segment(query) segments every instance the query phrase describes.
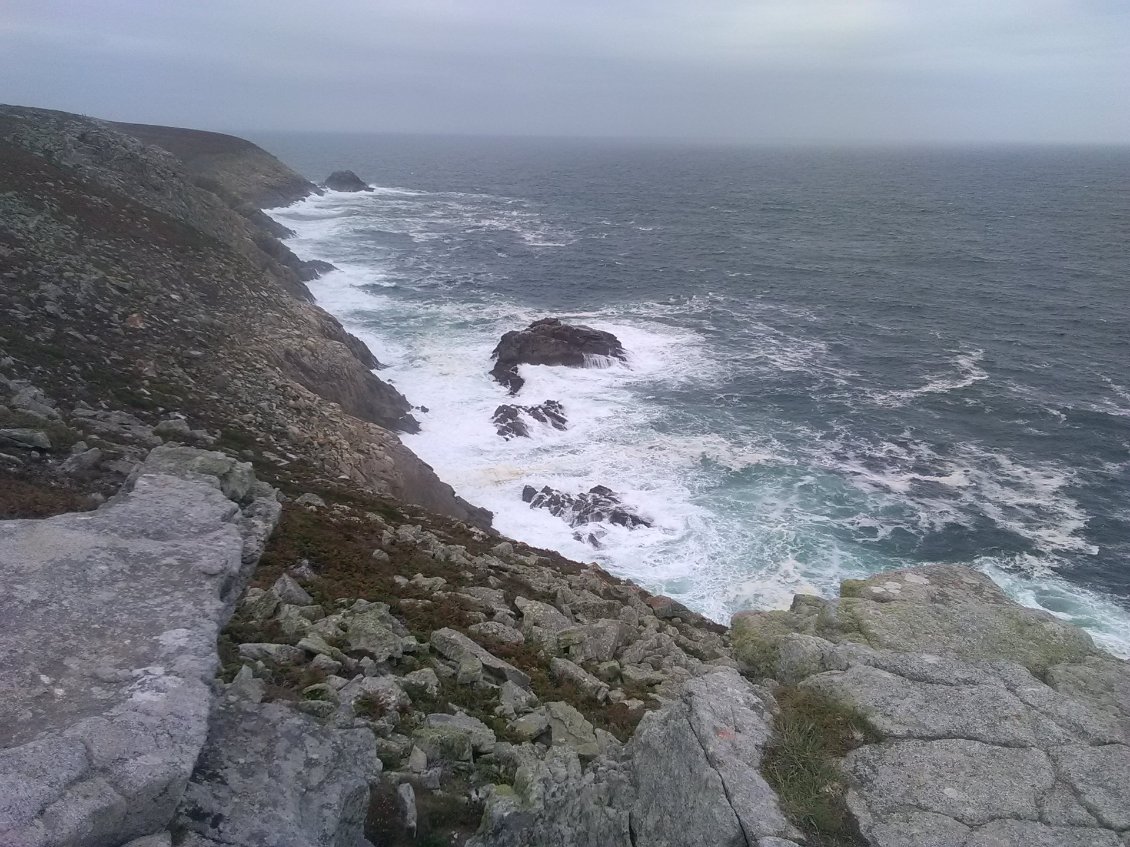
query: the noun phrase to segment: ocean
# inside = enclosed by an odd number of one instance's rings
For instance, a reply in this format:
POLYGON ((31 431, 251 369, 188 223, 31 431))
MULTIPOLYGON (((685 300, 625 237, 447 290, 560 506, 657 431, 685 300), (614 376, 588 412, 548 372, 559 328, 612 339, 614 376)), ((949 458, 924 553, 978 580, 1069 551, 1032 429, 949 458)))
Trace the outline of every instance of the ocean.
POLYGON ((1128 149, 773 149, 627 142, 294 134, 256 139, 316 182, 336 168, 352 168, 377 188, 369 194, 328 193, 271 213, 298 234, 288 243, 301 257, 331 260, 340 270, 309 284, 317 300, 371 347, 386 368, 380 373, 420 408, 421 432, 402 439, 465 498, 492 510, 501 533, 603 567, 724 622, 738 609, 786 607, 796 591, 834 596, 840 579, 930 562, 966 563, 989 574, 1017 600, 1077 623, 1113 652, 1130 656, 1130 157, 1128 149), (519 404, 560 400, 570 423, 565 431, 534 425, 530 439, 498 437, 490 416, 509 397, 487 374, 499 335, 548 315, 614 332, 628 351, 628 363, 589 370, 526 366, 519 404), (600 550, 577 539, 568 523, 521 500, 526 484, 576 493, 604 484, 654 524, 650 527, 603 526, 600 550))

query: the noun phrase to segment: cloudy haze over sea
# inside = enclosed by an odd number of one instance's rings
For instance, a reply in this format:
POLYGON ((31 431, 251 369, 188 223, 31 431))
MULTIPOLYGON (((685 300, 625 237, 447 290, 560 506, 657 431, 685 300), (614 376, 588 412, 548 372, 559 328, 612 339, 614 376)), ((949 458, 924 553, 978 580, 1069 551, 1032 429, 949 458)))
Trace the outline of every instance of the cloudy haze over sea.
POLYGON ((644 0, 559 2, 540 0, 336 0, 330 4, 291 0, 154 4, 139 0, 6 0, 0 19, 0 71, 5 99, 124 120, 233 131, 293 130, 613 136, 818 142, 1050 142, 1125 143, 1130 140, 1130 5, 1120 0, 953 0, 943 3, 912 0, 644 0))

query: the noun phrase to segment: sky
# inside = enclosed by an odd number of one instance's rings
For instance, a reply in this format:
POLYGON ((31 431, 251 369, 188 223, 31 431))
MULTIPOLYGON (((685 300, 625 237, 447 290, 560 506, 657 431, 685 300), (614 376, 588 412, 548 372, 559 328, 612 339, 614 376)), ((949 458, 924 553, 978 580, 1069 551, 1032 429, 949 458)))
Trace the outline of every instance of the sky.
POLYGON ((0 0, 0 101, 55 108, 106 118, 240 132, 285 130, 675 138, 776 143, 1130 143, 1130 0, 553 0, 68 0, 0 0))

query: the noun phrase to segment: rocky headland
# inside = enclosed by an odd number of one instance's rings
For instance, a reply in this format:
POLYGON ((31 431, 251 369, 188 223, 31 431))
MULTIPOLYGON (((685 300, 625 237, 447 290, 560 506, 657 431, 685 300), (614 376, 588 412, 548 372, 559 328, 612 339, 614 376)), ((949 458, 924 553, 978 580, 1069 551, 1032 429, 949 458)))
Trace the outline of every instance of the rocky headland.
MULTIPOLYGON (((262 210, 319 190, 251 143, 214 133, 120 124, 28 108, 0 107, 0 511, 0 650, 0 844, 4 847, 290 847, 437 844, 501 845, 995 847, 1125 847, 1130 844, 1130 665, 1099 650, 1081 630, 1011 602, 989 578, 966 568, 938 564, 843 583, 840 598, 797 597, 790 610, 739 613, 729 629, 589 565, 499 537, 485 512, 461 500, 396 438, 415 426, 408 399, 379 376, 379 362, 312 301, 302 281, 321 271, 291 254, 262 210)), ((519 364, 595 365, 627 357, 608 333, 544 320, 502 339, 494 376, 516 393, 519 364)), ((643 519, 600 487, 576 496, 544 488, 529 495, 582 530, 622 510, 626 527, 643 519)), ((497 426, 556 425, 563 409, 509 406, 497 426)))

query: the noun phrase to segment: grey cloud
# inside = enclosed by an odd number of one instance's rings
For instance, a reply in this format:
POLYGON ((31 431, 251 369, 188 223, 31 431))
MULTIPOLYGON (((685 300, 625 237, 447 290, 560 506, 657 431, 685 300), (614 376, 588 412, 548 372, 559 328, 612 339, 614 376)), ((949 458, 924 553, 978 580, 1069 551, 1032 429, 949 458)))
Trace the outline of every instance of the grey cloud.
POLYGON ((107 0, 90 4, 50 0, 8 0, 0 28, 0 99, 132 120, 178 123, 232 130, 298 129, 692 137, 780 141, 971 141, 1130 142, 1130 6, 1119 0, 946 0, 672 0, 550 3, 534 0, 343 0, 319 5, 302 0, 172 3, 107 0))

